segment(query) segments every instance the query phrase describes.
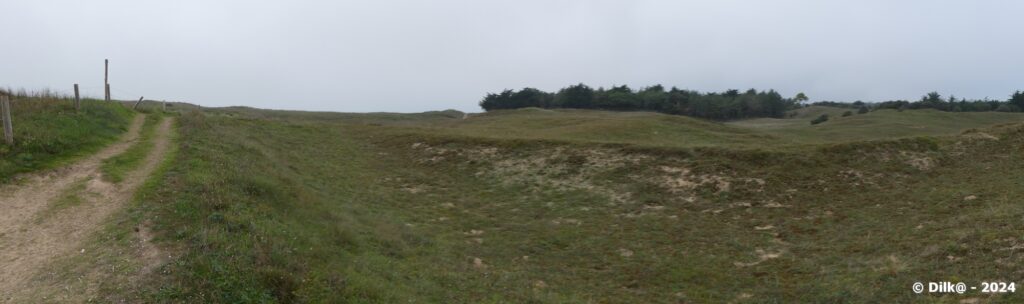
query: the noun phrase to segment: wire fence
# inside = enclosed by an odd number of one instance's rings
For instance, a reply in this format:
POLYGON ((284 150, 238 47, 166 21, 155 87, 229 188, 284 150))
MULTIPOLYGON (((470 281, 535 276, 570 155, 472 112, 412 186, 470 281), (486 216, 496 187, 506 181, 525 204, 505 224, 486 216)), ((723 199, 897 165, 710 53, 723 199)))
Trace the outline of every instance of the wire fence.
MULTIPOLYGON (((0 123, 3 129, 3 143, 10 146, 14 146, 14 133, 12 117, 17 115, 13 111, 12 102, 30 102, 19 106, 19 111, 24 110, 26 106, 30 108, 37 106, 44 106, 49 102, 70 103, 76 112, 81 110, 81 99, 103 99, 103 98, 86 95, 81 92, 94 92, 101 89, 105 86, 82 86, 75 83, 71 88, 61 89, 45 88, 31 91, 24 89, 0 88, 0 123)), ((144 97, 135 90, 111 87, 109 101, 118 102, 134 102, 133 109, 137 107, 144 101, 144 97)), ((166 110, 166 102, 162 108, 166 110)))
MULTIPOLYGON (((17 90, 10 88, 0 88, 0 122, 2 122, 4 134, 4 142, 9 145, 14 145, 13 128, 11 104, 12 100, 29 100, 34 99, 51 100, 70 100, 73 104, 76 111, 80 110, 82 98, 100 99, 81 92, 90 92, 101 91, 104 100, 113 101, 134 101, 138 97, 132 108, 138 107, 144 100, 143 94, 139 94, 137 90, 130 88, 114 87, 109 84, 109 61, 105 59, 104 86, 83 86, 76 84, 69 88, 62 88, 58 89, 48 88, 33 91, 29 91, 23 88, 17 90)), ((162 107, 166 109, 166 101, 162 107)))

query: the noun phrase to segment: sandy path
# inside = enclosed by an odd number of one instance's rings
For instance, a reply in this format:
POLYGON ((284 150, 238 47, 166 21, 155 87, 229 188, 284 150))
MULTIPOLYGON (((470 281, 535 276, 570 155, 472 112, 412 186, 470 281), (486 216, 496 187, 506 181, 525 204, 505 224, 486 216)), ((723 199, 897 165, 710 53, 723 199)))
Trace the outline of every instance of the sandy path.
POLYGON ((57 258, 80 250, 82 242, 93 232, 100 228, 104 220, 130 200, 134 192, 159 165, 169 147, 169 134, 173 119, 164 119, 159 125, 153 138, 154 147, 141 165, 133 170, 121 184, 110 184, 100 178, 99 168, 103 160, 123 152, 137 141, 144 116, 138 114, 129 131, 121 140, 100 152, 67 168, 30 178, 28 183, 0 188, 0 210, 5 210, 0 215, 0 301, 17 301, 29 290, 38 290, 30 279, 57 258), (76 193, 83 203, 72 207, 60 209, 39 221, 37 215, 79 181, 85 181, 85 193, 76 193))
MULTIPOLYGON (((98 153, 70 166, 29 177, 27 182, 14 185, 8 185, 0 187, 0 216, 0 252, 6 251, 7 243, 3 241, 25 222, 31 220, 32 215, 46 207, 46 203, 52 200, 73 183, 94 173, 100 165, 102 160, 122 153, 136 141, 145 118, 143 115, 137 115, 133 121, 127 133, 116 143, 104 149, 98 153)), ((4 260, 0 259, 0 263, 6 264, 4 260)), ((0 276, 1 281, 7 276, 0 276)))

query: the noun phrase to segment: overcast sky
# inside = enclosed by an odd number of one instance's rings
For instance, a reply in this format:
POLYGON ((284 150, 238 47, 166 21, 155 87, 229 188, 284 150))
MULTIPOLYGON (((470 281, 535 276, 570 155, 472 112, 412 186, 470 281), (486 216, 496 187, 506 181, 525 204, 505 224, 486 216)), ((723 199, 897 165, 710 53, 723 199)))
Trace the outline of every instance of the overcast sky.
POLYGON ((733 1, 565 1, 543 0, 489 1, 297 1, 131 0, 105 1, 3 0, 0 4, 3 39, 0 43, 0 87, 69 91, 78 81, 89 95, 102 96, 103 59, 110 58, 113 97, 179 100, 210 106, 244 105, 265 108, 356 112, 379 111, 411 112, 448 109, 479 111, 477 103, 485 93, 528 86, 552 91, 581 81, 595 87, 625 84, 635 88, 655 84, 705 91, 752 88, 777 90, 788 97, 803 91, 814 100, 863 100, 914 99, 931 90, 964 97, 1005 99, 1012 91, 1024 88, 1024 1, 849 0, 733 1))

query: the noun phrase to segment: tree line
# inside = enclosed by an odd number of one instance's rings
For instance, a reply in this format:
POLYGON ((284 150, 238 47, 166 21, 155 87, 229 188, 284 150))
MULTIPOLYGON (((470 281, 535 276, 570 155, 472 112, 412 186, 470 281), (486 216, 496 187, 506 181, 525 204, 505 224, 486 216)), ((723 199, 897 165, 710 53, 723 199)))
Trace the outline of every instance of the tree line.
POLYGON ((762 91, 751 89, 744 92, 737 90, 729 90, 722 92, 703 93, 696 91, 679 89, 675 87, 666 90, 661 84, 634 90, 625 85, 594 89, 584 84, 577 84, 562 89, 557 92, 546 92, 533 88, 525 88, 521 90, 506 90, 500 93, 488 93, 479 104, 486 111, 531 107, 552 108, 595 109, 621 111, 651 111, 679 115, 722 120, 761 117, 783 117, 786 111, 797 107, 800 102, 808 99, 802 93, 793 98, 784 98, 774 90, 762 91))
MULTIPOLYGON (((808 99, 802 92, 791 98, 784 98, 775 90, 761 91, 750 89, 746 91, 732 90, 705 93, 673 87, 667 90, 661 84, 634 90, 625 85, 608 88, 593 88, 581 83, 563 88, 556 92, 546 92, 531 87, 520 90, 505 90, 500 93, 489 93, 480 102, 480 106, 486 111, 532 107, 612 110, 617 111, 648 111, 718 120, 723 120, 764 117, 782 118, 787 111, 805 106, 808 99)), ((857 109, 857 113, 865 113, 870 110, 885 109, 932 109, 955 112, 981 112, 986 111, 1019 112, 1024 111, 1024 92, 1016 91, 1006 100, 969 100, 952 96, 944 97, 937 92, 931 92, 914 101, 896 100, 873 103, 859 101, 851 102, 820 101, 810 104, 857 109)))
POLYGON ((951 112, 985 112, 989 111, 1006 112, 1020 112, 1024 111, 1024 92, 1020 91, 1016 91, 1006 100, 993 100, 988 98, 979 100, 969 100, 965 98, 958 98, 952 94, 948 97, 943 97, 939 92, 931 92, 924 95, 919 99, 914 101, 902 100, 893 100, 875 103, 867 103, 860 101, 856 101, 851 103, 828 101, 822 101, 813 103, 813 105, 817 105, 848 108, 857 108, 868 107, 874 109, 894 109, 898 110, 917 109, 932 109, 951 112))

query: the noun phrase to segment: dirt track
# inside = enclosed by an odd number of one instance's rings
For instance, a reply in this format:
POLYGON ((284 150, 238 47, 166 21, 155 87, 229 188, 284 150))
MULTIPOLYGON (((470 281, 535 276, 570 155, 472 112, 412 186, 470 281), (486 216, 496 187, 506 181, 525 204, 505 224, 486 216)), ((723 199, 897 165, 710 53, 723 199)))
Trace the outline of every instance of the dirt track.
POLYGON ((23 294, 29 290, 38 290, 32 280, 40 271, 59 257, 78 252, 89 235, 98 230, 109 216, 127 203, 132 197, 135 191, 156 168, 165 157, 170 144, 169 137, 173 120, 167 117, 158 126, 153 140, 154 146, 141 165, 133 169, 120 184, 112 184, 102 180, 99 168, 103 160, 120 154, 137 142, 144 119, 144 115, 137 115, 129 130, 118 142, 91 156, 67 167, 28 177, 27 182, 0 187, 0 236, 0 302, 21 301, 34 295, 23 294), (81 203, 70 207, 57 209, 44 217, 39 215, 68 192, 80 198, 81 203))

